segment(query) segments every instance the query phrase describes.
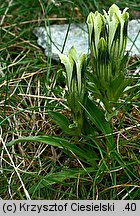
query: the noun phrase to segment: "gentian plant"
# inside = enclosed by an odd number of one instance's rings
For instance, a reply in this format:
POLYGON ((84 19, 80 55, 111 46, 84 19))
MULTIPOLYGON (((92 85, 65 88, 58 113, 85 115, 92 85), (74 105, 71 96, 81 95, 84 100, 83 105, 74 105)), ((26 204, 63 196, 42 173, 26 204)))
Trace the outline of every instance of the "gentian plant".
MULTIPOLYGON (((67 99, 67 104, 71 111, 73 122, 71 125, 67 119, 60 115, 53 113, 52 117, 63 129, 67 132, 71 132, 67 128, 74 130, 77 134, 86 133, 93 134, 92 124, 88 126, 89 118, 95 126, 102 131, 103 134, 111 134, 111 128, 109 124, 112 117, 117 114, 116 104, 123 93, 134 88, 128 86, 132 80, 127 76, 126 65, 128 61, 128 53, 126 52, 127 34, 128 23, 129 15, 126 7, 122 13, 117 5, 113 4, 109 9, 108 14, 105 10, 103 15, 97 11, 89 14, 87 20, 89 36, 90 56, 82 53, 79 57, 74 47, 70 48, 68 55, 60 54, 59 56, 62 64, 64 64, 66 73, 67 99), (97 106, 95 101, 88 97, 89 92, 102 102, 101 104, 104 110, 102 110, 97 106), (92 70, 87 71, 87 60, 90 60, 92 70), (86 78, 85 74, 88 74, 89 79, 86 78)), ((109 142, 111 147, 113 138, 110 138, 109 142)))
POLYGON ((87 22, 89 34, 89 41, 90 49, 91 61, 93 72, 92 81, 89 82, 90 90, 96 95, 98 99, 100 99, 103 104, 106 111, 106 119, 110 121, 110 119, 114 113, 114 108, 115 104, 118 100, 127 86, 130 82, 130 79, 126 78, 125 73, 126 64, 128 60, 128 53, 125 52, 127 40, 127 31, 129 15, 126 7, 122 13, 117 5, 113 4, 109 9, 108 14, 104 9, 104 15, 100 14, 97 10, 94 14, 92 12, 88 15, 87 22))
POLYGON ((72 47, 69 51, 68 56, 64 55, 65 54, 60 54, 61 63, 63 63, 65 67, 66 71, 66 76, 67 94, 67 98, 68 106, 70 109, 72 114, 73 120, 73 124, 72 124, 68 127, 75 128, 77 131, 77 133, 81 133, 83 129, 84 114, 84 110, 80 104, 85 105, 86 99, 86 86, 85 77, 86 61, 87 57, 86 54, 81 54, 79 57, 74 47, 72 47))

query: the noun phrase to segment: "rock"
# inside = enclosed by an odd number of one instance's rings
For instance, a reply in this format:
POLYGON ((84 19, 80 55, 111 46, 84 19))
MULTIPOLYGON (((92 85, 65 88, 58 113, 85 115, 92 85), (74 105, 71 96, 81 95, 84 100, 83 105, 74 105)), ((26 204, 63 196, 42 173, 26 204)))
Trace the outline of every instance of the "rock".
POLYGON ((126 49, 127 51, 131 51, 131 55, 135 55, 134 54, 139 56, 140 54, 140 19, 138 20, 133 20, 129 21, 128 30, 128 40, 126 49))
MULTIPOLYGON (((33 31, 33 32, 37 37, 38 38, 37 42, 39 46, 45 49, 45 55, 47 56, 51 56, 51 58, 58 61, 59 59, 59 53, 62 53, 67 54, 69 49, 73 46, 74 46, 78 53, 79 55, 82 51, 84 53, 88 53, 89 49, 88 42, 88 36, 87 25, 85 24, 73 24, 67 25, 69 24, 64 24, 62 25, 52 25, 45 28, 46 27, 36 27, 33 31)), ((140 53, 140 20, 131 20, 130 22, 129 20, 128 33, 128 40, 126 50, 130 51, 130 55, 135 55, 133 54, 139 55, 140 53)))

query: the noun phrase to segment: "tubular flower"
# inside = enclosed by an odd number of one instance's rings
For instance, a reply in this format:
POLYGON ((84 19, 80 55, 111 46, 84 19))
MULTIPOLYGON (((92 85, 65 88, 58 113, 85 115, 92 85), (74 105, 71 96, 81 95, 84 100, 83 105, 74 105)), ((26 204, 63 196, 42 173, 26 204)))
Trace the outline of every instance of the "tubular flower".
POLYGON ((80 105, 85 103, 85 96, 86 92, 85 87, 85 79, 84 74, 86 58, 86 54, 81 54, 79 57, 74 47, 72 47, 69 51, 68 56, 64 55, 65 54, 60 54, 60 59, 62 64, 64 64, 66 71, 66 82, 68 89, 67 95, 67 99, 68 105, 71 110, 73 117, 73 119, 75 126, 79 128, 79 132, 82 128, 83 120, 83 109, 80 105))
POLYGON ((96 11, 95 13, 90 13, 87 18, 87 22, 89 34, 89 40, 91 60, 92 65, 93 69, 94 83, 94 91, 98 92, 98 97, 100 98, 108 112, 112 112, 113 103, 117 101, 123 91, 128 84, 128 80, 126 81, 124 74, 126 63, 128 59, 128 53, 125 53, 126 46, 127 40, 127 31, 129 15, 126 7, 122 13, 118 6, 114 4, 109 8, 108 14, 105 10, 103 15, 96 11))

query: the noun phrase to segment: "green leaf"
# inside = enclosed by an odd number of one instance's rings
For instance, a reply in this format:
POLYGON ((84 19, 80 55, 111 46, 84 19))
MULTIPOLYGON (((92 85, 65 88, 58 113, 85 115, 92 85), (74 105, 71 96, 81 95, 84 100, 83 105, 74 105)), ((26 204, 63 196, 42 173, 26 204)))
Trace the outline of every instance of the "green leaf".
POLYGON ((99 90, 94 82, 88 82, 87 85, 87 89, 94 94, 95 97, 100 98, 101 98, 101 95, 100 90, 99 90))
POLYGON ((127 52, 123 57, 120 63, 120 71, 124 71, 124 67, 125 68, 129 58, 129 53, 127 52))
POLYGON ((51 117, 61 129, 64 133, 65 132, 69 133, 70 131, 69 127, 70 123, 68 119, 62 114, 56 112, 50 111, 48 113, 51 117))
POLYGON ((105 116, 103 112, 101 111, 99 107, 96 106, 94 102, 89 99, 87 99, 87 103, 85 107, 84 108, 87 114, 90 119, 99 130, 101 130, 103 134, 106 138, 107 142, 108 142, 109 150, 113 150, 115 146, 115 145, 112 133, 112 129, 110 127, 110 123, 105 120, 105 116))
POLYGON ((57 137, 46 136, 48 135, 44 136, 33 136, 25 137, 17 139, 14 140, 6 144, 6 146, 12 146, 19 143, 24 142, 38 142, 42 143, 56 147, 58 147, 62 149, 65 153, 69 155, 70 153, 70 151, 74 158, 80 159, 82 161, 95 167, 96 165, 96 163, 97 157, 95 157, 95 153, 90 151, 90 152, 84 148, 85 149, 82 149, 75 144, 69 142, 65 139, 64 139, 57 137), (92 158, 92 160, 89 159, 92 158))
POLYGON ((115 101, 117 101, 121 95, 122 95, 123 91, 130 82, 132 80, 128 79, 125 79, 123 72, 119 72, 121 73, 113 80, 111 84, 111 88, 113 95, 112 99, 111 97, 110 100, 115 101))

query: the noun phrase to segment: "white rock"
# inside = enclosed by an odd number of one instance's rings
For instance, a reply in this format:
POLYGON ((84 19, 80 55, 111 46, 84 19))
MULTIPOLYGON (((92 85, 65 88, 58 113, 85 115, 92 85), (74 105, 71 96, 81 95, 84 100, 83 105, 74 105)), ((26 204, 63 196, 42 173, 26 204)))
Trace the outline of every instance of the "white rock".
MULTIPOLYGON (((88 36, 87 25, 85 24, 71 24, 70 27, 67 23, 62 25, 52 25, 46 28, 44 27, 36 27, 33 32, 38 38, 37 43, 38 41, 38 45, 45 49, 45 54, 46 56, 50 56, 54 59, 58 61, 59 57, 58 55, 62 52, 67 55, 69 49, 73 46, 74 46, 78 53, 78 54, 83 53, 88 53, 89 49, 88 42, 88 36)), ((126 50, 130 51, 130 55, 135 55, 133 54, 139 55, 140 53, 140 20, 131 20, 130 22, 129 20, 128 33, 128 40, 126 50)))

